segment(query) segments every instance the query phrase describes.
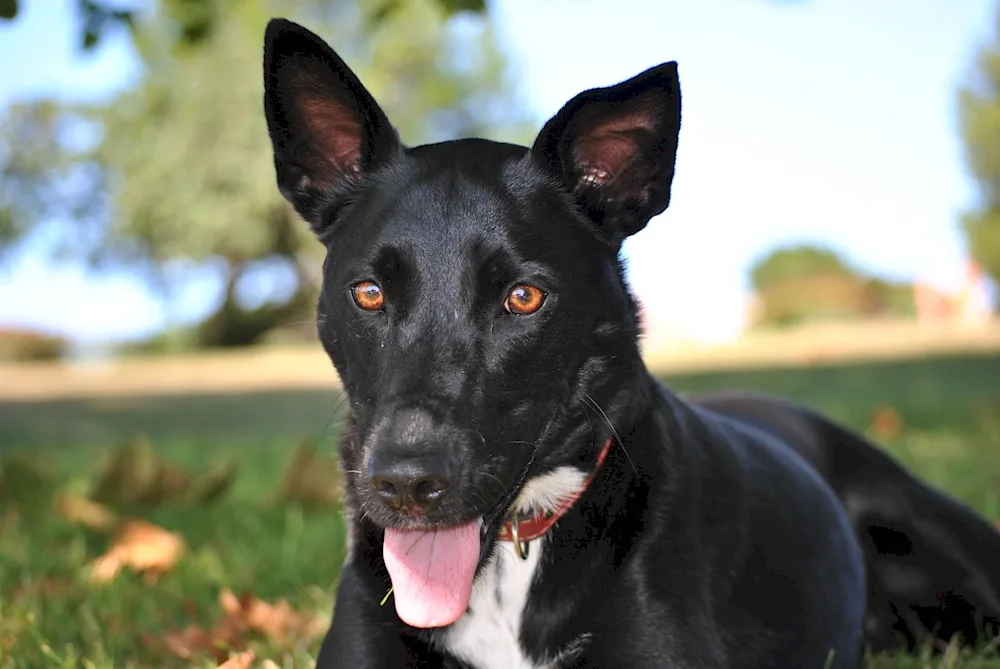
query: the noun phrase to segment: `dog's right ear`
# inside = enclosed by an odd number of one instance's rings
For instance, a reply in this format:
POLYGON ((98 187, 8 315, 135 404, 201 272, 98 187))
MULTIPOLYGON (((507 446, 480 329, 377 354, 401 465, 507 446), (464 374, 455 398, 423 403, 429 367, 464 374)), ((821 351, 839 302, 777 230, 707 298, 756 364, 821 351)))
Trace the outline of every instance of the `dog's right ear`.
POLYGON ((273 150, 279 190, 318 234, 332 224, 339 210, 356 191, 368 173, 402 149, 397 133, 373 98, 346 64, 319 36, 296 24, 282 19, 272 19, 267 26, 264 41, 264 109, 273 150))

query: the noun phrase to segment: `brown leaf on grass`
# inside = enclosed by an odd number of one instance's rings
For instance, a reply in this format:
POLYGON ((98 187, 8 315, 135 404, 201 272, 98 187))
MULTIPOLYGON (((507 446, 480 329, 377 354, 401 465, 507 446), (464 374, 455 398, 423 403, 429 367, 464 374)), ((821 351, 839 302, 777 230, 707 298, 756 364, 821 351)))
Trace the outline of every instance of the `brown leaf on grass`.
POLYGON ((141 433, 130 438, 106 458, 89 496, 94 501, 116 507, 155 506, 166 503, 195 504, 205 505, 215 502, 226 493, 235 479, 237 464, 232 459, 216 463, 200 474, 195 475, 168 462, 159 455, 149 440, 141 433))
POLYGON ((77 523, 93 530, 107 532, 116 528, 119 522, 118 516, 108 507, 92 500, 80 496, 64 494, 57 496, 54 500, 54 506, 57 512, 71 522, 77 523))
POLYGON ((140 505, 155 496, 154 490, 159 486, 161 462, 148 439, 141 433, 132 436, 113 452, 104 464, 89 496, 96 501, 113 506, 140 505))
POLYGON ((883 405, 878 405, 871 414, 869 431, 878 439, 887 440, 895 439, 901 433, 903 426, 902 418, 898 411, 891 406, 883 405))
POLYGON ((295 611, 287 601, 282 599, 273 604, 267 602, 249 594, 238 597, 228 588, 220 591, 219 602, 228 619, 240 620, 250 630, 263 635, 273 642, 279 644, 285 644, 296 639, 310 639, 322 635, 325 626, 321 620, 314 615, 295 611))
POLYGON ((325 627, 321 619, 315 616, 294 611, 285 599, 271 604, 249 594, 238 596, 227 588, 219 593, 219 604, 224 615, 213 628, 207 630, 196 626, 190 626, 182 630, 165 634, 159 641, 174 655, 185 660, 201 655, 210 657, 219 662, 223 662, 230 652, 246 648, 245 636, 249 633, 258 634, 279 645, 289 645, 300 640, 309 640, 323 634, 325 627))
POLYGON ((181 536, 142 520, 129 520, 122 526, 110 550, 90 564, 91 579, 97 582, 107 582, 114 578, 124 566, 139 572, 144 572, 154 577, 173 568, 187 549, 181 536))
POLYGON ((219 669, 250 669, 256 659, 253 651, 247 651, 233 655, 226 661, 219 665, 219 669))
POLYGON ((179 631, 168 632, 162 636, 161 640, 169 652, 181 659, 187 660, 199 656, 207 656, 212 658, 217 662, 223 662, 227 660, 231 651, 238 651, 244 649, 246 644, 242 636, 243 628, 234 621, 226 619, 211 630, 206 630, 196 626, 189 626, 179 631))
POLYGON ((106 461, 90 494, 91 499, 113 506, 153 506, 166 502, 182 500, 192 486, 193 475, 163 460, 145 435, 137 433, 120 446, 106 461))
POLYGON ((215 502, 228 491, 235 479, 238 467, 235 461, 223 461, 215 464, 198 476, 191 479, 190 484, 185 493, 185 500, 193 503, 205 505, 215 502))

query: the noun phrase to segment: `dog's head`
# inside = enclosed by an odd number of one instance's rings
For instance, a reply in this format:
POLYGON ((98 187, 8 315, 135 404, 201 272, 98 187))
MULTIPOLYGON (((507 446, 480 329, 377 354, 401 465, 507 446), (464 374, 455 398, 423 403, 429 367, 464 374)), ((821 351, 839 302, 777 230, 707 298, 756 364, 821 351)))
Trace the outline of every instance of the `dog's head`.
MULTIPOLYGON (((668 206, 680 121, 680 97, 676 63, 660 65, 616 86, 582 92, 545 124, 531 149, 474 138, 412 148, 404 146, 383 111, 344 62, 318 36, 290 22, 275 19, 266 30, 264 55, 265 109, 280 189, 327 247, 323 288, 318 309, 320 339, 339 373, 349 398, 354 430, 342 451, 352 505, 375 525, 387 529, 385 541, 414 552, 413 539, 434 530, 439 553, 447 546, 454 571, 468 571, 486 552, 507 509, 551 506, 581 483, 611 428, 608 422, 641 375, 636 309, 623 280, 619 257, 620 244, 668 206)), ((401 589, 394 573, 398 610, 401 589)))

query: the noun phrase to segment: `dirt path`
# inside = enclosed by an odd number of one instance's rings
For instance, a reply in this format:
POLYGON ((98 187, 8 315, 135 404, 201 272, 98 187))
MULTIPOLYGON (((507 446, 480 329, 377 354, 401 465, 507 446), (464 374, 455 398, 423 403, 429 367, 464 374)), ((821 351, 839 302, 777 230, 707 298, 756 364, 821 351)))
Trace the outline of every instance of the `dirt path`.
MULTIPOLYGON (((272 348, 206 353, 160 358, 141 358, 71 364, 32 364, 0 365, 0 401, 36 401, 73 398, 188 393, 222 393, 283 389, 317 389, 337 387, 340 381, 319 345, 290 348, 272 348)), ((874 323, 812 327, 806 330, 748 336, 736 343, 716 346, 672 344, 647 345, 645 356, 651 368, 662 374, 703 371, 809 365, 864 360, 880 360, 962 352, 1000 352, 1000 320, 975 329, 949 324, 919 326, 914 323, 874 323)))

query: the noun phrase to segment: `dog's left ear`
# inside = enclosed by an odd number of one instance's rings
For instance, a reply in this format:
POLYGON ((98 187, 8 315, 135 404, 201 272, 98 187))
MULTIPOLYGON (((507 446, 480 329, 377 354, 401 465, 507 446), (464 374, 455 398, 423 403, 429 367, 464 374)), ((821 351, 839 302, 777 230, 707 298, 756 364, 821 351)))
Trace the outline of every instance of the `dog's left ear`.
POLYGON ((589 218, 595 222, 615 244, 642 229, 652 217, 663 212, 668 206, 674 169, 681 115, 681 98, 676 62, 669 62, 650 69, 615 86, 588 90, 571 99, 542 129, 532 148, 532 156, 560 179, 577 200, 589 218))

